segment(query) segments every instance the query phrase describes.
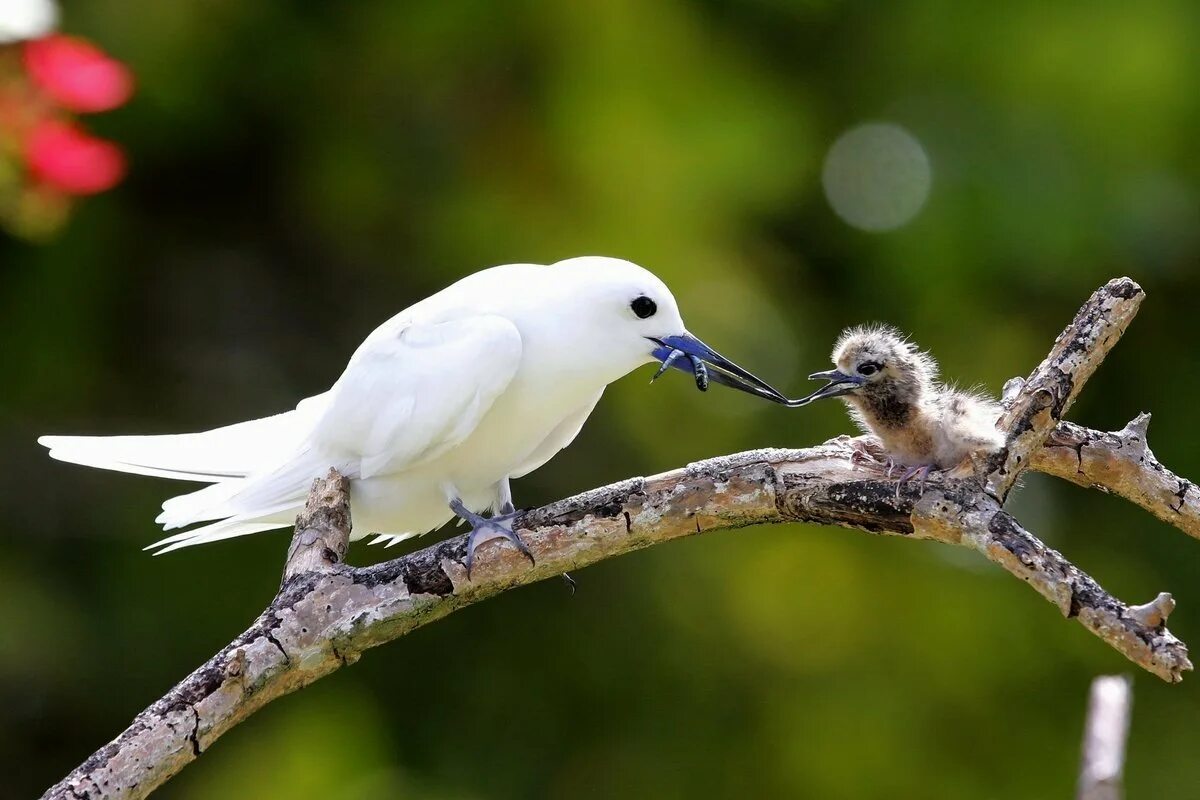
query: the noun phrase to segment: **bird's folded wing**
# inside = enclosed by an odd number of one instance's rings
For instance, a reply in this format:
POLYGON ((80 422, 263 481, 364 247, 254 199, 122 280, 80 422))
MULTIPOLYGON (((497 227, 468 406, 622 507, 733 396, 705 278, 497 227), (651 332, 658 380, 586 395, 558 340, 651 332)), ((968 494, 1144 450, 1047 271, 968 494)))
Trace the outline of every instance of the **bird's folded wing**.
POLYGON ((516 374, 523 347, 518 329, 507 319, 492 315, 476 315, 437 323, 411 323, 369 338, 359 349, 331 391, 329 404, 313 429, 310 440, 315 450, 349 460, 347 465, 362 478, 415 467, 464 442, 516 374))

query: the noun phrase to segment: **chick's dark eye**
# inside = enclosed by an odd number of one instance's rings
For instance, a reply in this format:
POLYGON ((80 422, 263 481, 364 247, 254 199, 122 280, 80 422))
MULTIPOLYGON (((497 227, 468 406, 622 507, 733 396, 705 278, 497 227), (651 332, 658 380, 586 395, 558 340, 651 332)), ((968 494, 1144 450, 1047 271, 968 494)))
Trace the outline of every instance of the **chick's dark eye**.
POLYGON ((868 362, 858 366, 858 371, 861 375, 868 376, 878 372, 881 367, 878 363, 868 362))
POLYGON ((645 319, 655 314, 657 310, 656 304, 653 300, 646 296, 639 296, 632 301, 630 305, 632 310, 638 318, 645 319))

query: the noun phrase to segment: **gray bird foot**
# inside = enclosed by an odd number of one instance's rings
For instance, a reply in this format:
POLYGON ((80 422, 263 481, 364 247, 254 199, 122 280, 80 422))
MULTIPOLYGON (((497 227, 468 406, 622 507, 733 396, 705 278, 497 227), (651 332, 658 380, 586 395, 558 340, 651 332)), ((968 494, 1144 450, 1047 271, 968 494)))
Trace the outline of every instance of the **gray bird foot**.
MULTIPOLYGON (((463 562, 468 580, 470 580, 474 559, 475 549, 484 542, 497 538, 505 539, 514 545, 532 564, 536 564, 534 557, 520 538, 511 528, 511 521, 516 515, 515 511, 510 511, 488 518, 482 516, 467 509, 459 499, 455 498, 448 504, 452 511, 472 527, 468 539, 466 555, 463 562)), ((512 508, 511 504, 506 504, 506 508, 512 508)))
POLYGON ((902 487, 907 482, 914 477, 919 476, 919 493, 923 494, 927 479, 934 467, 931 463, 907 468, 898 479, 896 487, 896 500, 899 501, 902 487))

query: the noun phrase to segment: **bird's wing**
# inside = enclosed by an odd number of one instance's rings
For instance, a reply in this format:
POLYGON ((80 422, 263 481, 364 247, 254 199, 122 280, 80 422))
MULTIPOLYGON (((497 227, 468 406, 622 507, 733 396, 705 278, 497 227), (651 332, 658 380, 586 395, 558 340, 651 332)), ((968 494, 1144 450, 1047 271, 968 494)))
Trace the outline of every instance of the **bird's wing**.
POLYGON ((330 393, 329 404, 309 435, 312 449, 342 462, 357 477, 366 478, 392 471, 410 469, 453 448, 467 438, 516 374, 523 348, 519 332, 510 320, 494 315, 475 315, 436 323, 410 323, 379 336, 371 336, 356 353, 330 393))
POLYGON ((540 467, 561 450, 567 447, 576 437, 603 394, 602 388, 587 403, 564 418, 538 446, 529 455, 520 466, 511 473, 510 477, 519 478, 540 467))
MULTIPOLYGON (((363 343, 326 397, 325 405, 301 444, 270 467, 245 478, 168 500, 157 520, 169 529, 207 520, 234 518, 255 521, 265 515, 277 514, 302 504, 312 480, 331 467, 352 479, 411 469, 461 443, 473 431, 496 398, 506 389, 517 369, 522 351, 520 334, 512 323, 500 316, 476 315, 432 324, 409 322, 379 329, 363 343)), ((186 532, 157 543, 170 544, 193 533, 186 532)))
POLYGON ((1005 436, 995 425, 1003 409, 992 400, 979 392, 946 387, 941 390, 938 400, 941 406, 942 422, 938 434, 942 442, 953 450, 993 452, 1003 446, 1005 436))

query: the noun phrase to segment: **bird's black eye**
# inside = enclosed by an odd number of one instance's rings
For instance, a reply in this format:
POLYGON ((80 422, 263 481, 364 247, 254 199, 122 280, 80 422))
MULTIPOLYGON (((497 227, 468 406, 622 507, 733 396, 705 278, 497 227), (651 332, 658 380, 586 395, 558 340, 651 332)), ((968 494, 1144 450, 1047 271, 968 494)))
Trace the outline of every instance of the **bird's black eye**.
POLYGON ((645 319, 655 314, 657 310, 656 303, 648 297, 643 295, 636 298, 631 302, 630 307, 638 318, 645 319))
POLYGON ((882 365, 874 362, 868 362, 861 364, 858 368, 858 372, 864 376, 869 376, 879 371, 882 365))

